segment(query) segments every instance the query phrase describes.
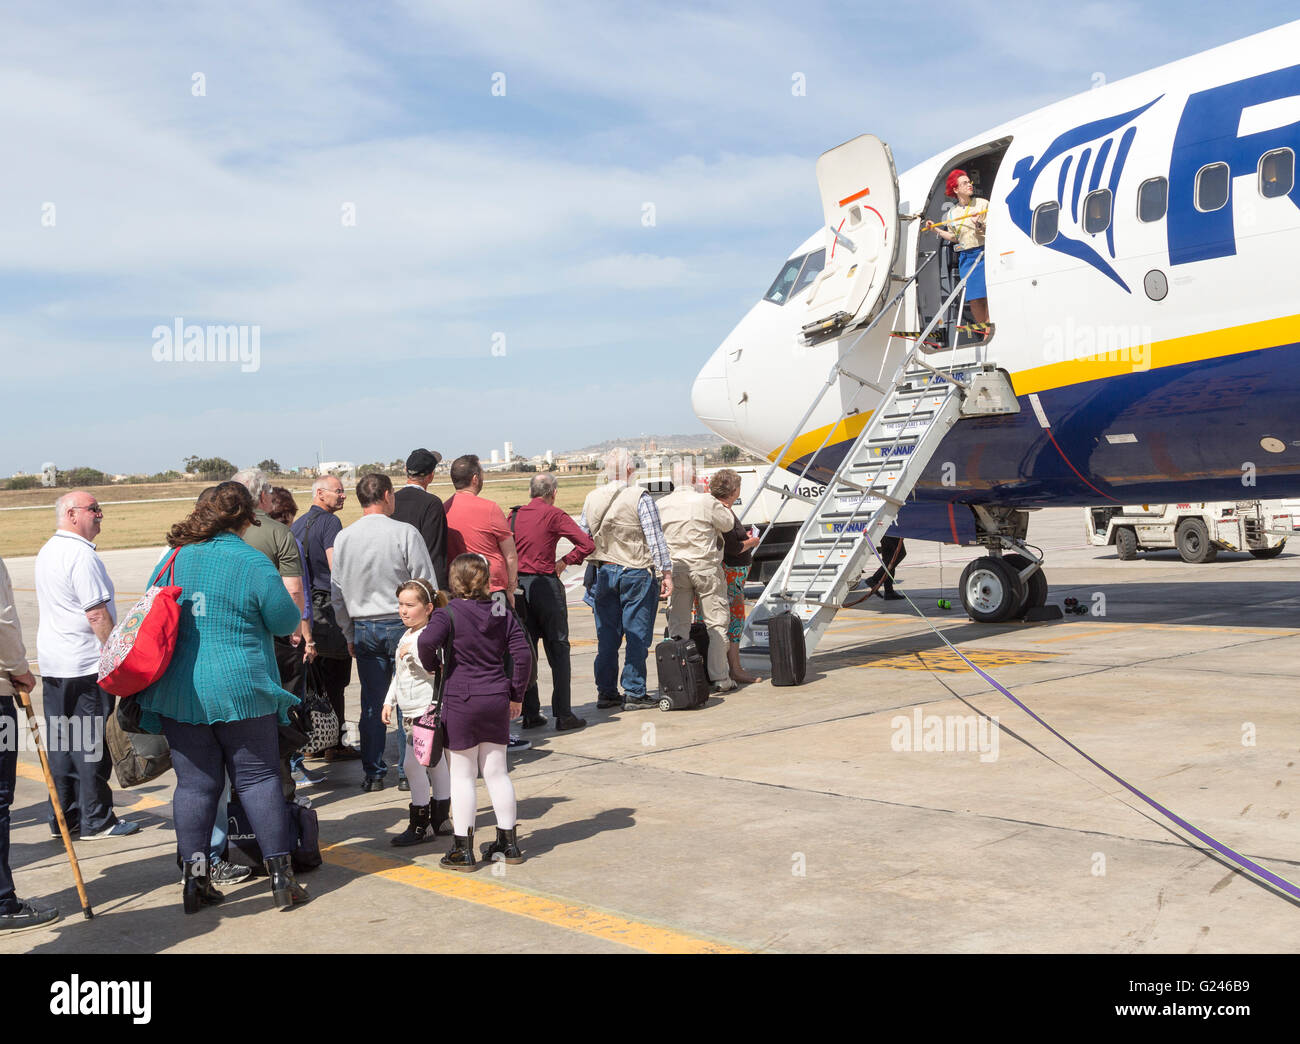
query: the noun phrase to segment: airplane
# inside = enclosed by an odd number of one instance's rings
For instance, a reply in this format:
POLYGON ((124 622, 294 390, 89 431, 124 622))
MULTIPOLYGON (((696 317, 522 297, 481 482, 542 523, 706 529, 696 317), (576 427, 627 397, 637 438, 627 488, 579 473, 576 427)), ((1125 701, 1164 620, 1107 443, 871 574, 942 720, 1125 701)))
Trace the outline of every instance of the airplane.
POLYGON ((951 147, 896 176, 890 148, 868 134, 829 151, 818 164, 826 226, 807 238, 782 264, 767 294, 744 316, 701 369, 692 388, 692 409, 712 431, 815 484, 827 482, 883 397, 844 377, 792 437, 837 357, 854 373, 889 377, 931 319, 954 364, 995 364, 1010 380, 1018 412, 957 420, 931 455, 890 533, 988 548, 961 600, 970 614, 979 579, 998 581, 1004 551, 1038 564, 1036 584, 1009 584, 972 618, 996 622, 1022 612, 1026 598, 1045 599, 1047 582, 1027 540, 1029 510, 1046 507, 1300 497, 1300 284, 1290 272, 1300 261, 1300 186, 1295 175, 1300 129, 1300 22, 1293 22, 1047 106, 951 147), (946 248, 929 226, 946 215, 945 181, 953 169, 965 170, 987 205, 984 265, 992 336, 962 334, 955 306, 939 314, 956 277, 946 248), (843 152, 839 180, 822 173, 843 152))

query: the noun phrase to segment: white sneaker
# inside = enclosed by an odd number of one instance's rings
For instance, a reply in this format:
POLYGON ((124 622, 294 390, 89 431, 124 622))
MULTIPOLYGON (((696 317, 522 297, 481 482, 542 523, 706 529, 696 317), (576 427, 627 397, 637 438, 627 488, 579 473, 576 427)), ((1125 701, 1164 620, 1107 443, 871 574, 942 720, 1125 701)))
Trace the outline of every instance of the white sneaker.
POLYGON ((94 840, 128 836, 134 834, 140 830, 140 825, 136 822, 124 820, 119 820, 111 826, 97 833, 81 835, 81 840, 94 840))
POLYGON ((530 749, 532 745, 530 741, 517 736, 511 735, 507 747, 508 753, 515 753, 530 749))

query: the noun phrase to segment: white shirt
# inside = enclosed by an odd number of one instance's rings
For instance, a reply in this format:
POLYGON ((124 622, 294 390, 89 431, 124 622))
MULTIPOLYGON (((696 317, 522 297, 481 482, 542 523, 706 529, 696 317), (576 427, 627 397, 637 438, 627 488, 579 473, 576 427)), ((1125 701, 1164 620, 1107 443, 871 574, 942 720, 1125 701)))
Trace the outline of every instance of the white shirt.
POLYGON ((71 678, 97 674, 101 645, 86 616, 87 611, 104 603, 112 621, 116 623, 114 586, 92 543, 72 531, 58 530, 39 552, 35 564, 35 581, 39 610, 37 638, 37 657, 42 676, 58 678, 71 678))

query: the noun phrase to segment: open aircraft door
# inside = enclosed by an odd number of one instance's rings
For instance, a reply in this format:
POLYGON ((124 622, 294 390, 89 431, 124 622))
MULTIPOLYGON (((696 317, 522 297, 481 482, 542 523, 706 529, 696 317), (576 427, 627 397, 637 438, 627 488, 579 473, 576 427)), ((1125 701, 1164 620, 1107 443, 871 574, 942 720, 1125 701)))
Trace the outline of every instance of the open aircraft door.
POLYGON ((873 135, 861 135, 820 155, 816 169, 826 225, 826 266, 815 282, 808 297, 809 322, 802 327, 806 339, 814 341, 832 337, 848 327, 871 320, 884 299, 899 249, 898 187, 895 166, 889 147, 873 135))

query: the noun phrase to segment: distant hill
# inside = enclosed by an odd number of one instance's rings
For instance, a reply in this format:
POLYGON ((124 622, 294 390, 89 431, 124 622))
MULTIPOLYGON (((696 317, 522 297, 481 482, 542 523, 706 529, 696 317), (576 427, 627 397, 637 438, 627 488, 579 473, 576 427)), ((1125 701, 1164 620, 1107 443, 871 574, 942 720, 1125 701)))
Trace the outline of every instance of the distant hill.
POLYGON ((724 440, 712 433, 678 434, 670 434, 664 435, 648 433, 644 435, 629 436, 610 440, 577 449, 563 451, 563 455, 572 454, 606 452, 618 446, 623 446, 635 451, 639 449, 643 442, 655 442, 658 452, 663 452, 678 449, 716 448, 726 444, 724 440))

